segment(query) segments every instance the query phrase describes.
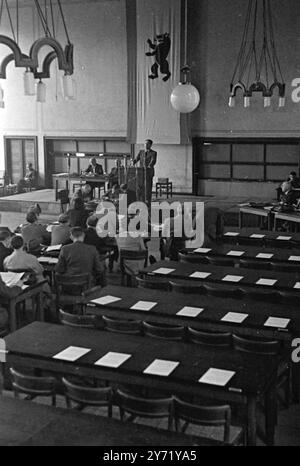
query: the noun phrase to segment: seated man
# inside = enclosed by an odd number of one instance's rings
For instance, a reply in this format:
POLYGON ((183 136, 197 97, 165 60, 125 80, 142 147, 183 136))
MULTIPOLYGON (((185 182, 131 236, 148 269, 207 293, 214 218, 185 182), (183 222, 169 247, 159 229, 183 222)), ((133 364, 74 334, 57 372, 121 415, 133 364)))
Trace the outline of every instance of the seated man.
POLYGON ((11 240, 11 244, 13 251, 11 255, 7 256, 4 260, 4 270, 12 270, 16 269, 23 270, 31 270, 36 275, 37 281, 41 281, 45 279, 43 275, 44 270, 42 266, 34 255, 27 253, 24 249, 24 242, 22 236, 16 235, 11 240))
POLYGON ((58 219, 59 223, 58 225, 53 225, 51 232, 51 245, 56 245, 63 244, 63 245, 69 242, 70 242, 70 232, 69 219, 67 214, 64 213, 60 215, 58 219))
POLYGON ((1 231, 0 232, 0 271, 4 271, 3 264, 4 259, 12 253, 12 250, 10 246, 11 238, 11 236, 9 232, 5 230, 1 231))
POLYGON ((282 191, 281 198, 281 202, 287 205, 292 206, 295 201, 296 203, 295 193, 293 189, 291 181, 285 181, 287 182, 283 182, 281 186, 282 191))
POLYGON ((40 244, 49 245, 51 240, 51 234, 47 230, 45 225, 42 225, 37 222, 37 215, 33 212, 28 212, 26 218, 27 224, 22 225, 21 230, 21 234, 24 240, 26 246, 31 240, 36 240, 40 244))
POLYGON ((86 174, 103 175, 103 169, 102 165, 98 164, 97 161, 96 157, 92 157, 89 161, 89 165, 85 171, 86 174))
POLYGON ((82 198, 85 203, 88 202, 92 201, 93 197, 92 187, 88 184, 86 184, 83 186, 82 193, 82 198))
POLYGON ((98 217, 95 215, 91 215, 87 220, 87 228, 85 232, 85 236, 84 241, 87 244, 95 246, 100 255, 103 254, 103 248, 105 247, 106 243, 106 242, 105 238, 103 238, 99 237, 96 231, 96 227, 98 222, 98 217))
POLYGON ((70 227, 80 227, 84 228, 86 224, 86 221, 88 217, 88 212, 85 208, 83 199, 79 197, 74 199, 74 206, 70 209, 68 209, 67 213, 70 227))
POLYGON ((75 227, 71 229, 71 237, 73 244, 63 246, 60 252, 59 259, 55 269, 56 272, 60 274, 75 275, 80 275, 86 273, 90 274, 91 285, 96 285, 98 284, 105 285, 105 264, 100 260, 99 255, 95 246, 86 244, 84 243, 85 235, 83 229, 80 227, 75 227))
MULTIPOLYGON (((119 224, 119 233, 116 237, 116 240, 119 252, 120 254, 120 250, 123 249, 140 252, 146 250, 145 244, 142 236, 133 237, 128 230, 127 226, 126 221, 122 219, 119 224)), ((144 265, 144 262, 140 260, 134 260, 126 261, 125 259, 124 264, 125 272, 130 275, 133 276, 138 274, 140 269, 142 269, 144 265)))
POLYGON ((8 314, 6 309, 5 308, 7 301, 11 298, 13 298, 23 292, 22 291, 23 281, 21 280, 14 286, 11 287, 7 286, 0 276, 0 327, 2 328, 6 326, 8 319, 8 314))
POLYGON ((31 187, 35 187, 36 185, 37 176, 36 171, 33 167, 32 163, 28 163, 26 167, 26 171, 24 179, 26 183, 27 186, 31 187))

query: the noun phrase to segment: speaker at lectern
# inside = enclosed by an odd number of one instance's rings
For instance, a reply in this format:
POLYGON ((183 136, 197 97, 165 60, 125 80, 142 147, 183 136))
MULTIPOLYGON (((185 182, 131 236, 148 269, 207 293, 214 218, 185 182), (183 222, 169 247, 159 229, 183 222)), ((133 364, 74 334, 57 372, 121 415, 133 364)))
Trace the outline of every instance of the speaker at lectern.
POLYGON ((145 202, 145 169, 140 167, 129 167, 127 170, 127 184, 128 194, 133 196, 134 193, 136 201, 140 201, 145 202))

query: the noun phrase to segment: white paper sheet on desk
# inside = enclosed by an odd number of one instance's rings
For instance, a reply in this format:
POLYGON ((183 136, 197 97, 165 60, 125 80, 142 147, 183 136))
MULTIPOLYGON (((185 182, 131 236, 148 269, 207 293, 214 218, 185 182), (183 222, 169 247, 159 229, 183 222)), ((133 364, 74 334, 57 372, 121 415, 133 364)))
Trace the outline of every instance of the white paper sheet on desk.
POLYGON ((300 282, 296 282, 293 288, 298 289, 300 289, 300 282))
POLYGON ((237 282, 238 282, 244 278, 243 276, 231 275, 227 275, 221 279, 223 280, 221 281, 237 282))
POLYGON ((241 233, 235 232, 227 232, 223 235, 226 236, 237 236, 241 233))
POLYGON ((290 319, 284 318, 273 317, 269 317, 264 324, 264 326, 274 327, 279 328, 286 328, 290 321, 290 319))
POLYGON ((260 253, 256 255, 256 258, 267 259, 268 259, 272 258, 274 254, 264 253, 260 253))
POLYGON ((28 285, 23 284, 21 287, 22 290, 24 290, 30 286, 28 285))
POLYGON ((38 257, 38 261, 41 263, 46 263, 48 264, 50 260, 50 258, 48 257, 40 256, 42 257, 38 257))
POLYGON ((265 237, 265 235, 261 234, 252 234, 251 233, 250 238, 260 239, 265 237))
POLYGON ((72 346, 70 346, 65 349, 52 357, 55 359, 59 359, 69 361, 75 361, 77 360, 84 355, 91 351, 91 349, 80 347, 72 346))
POLYGON ((211 251, 211 248, 200 248, 202 247, 198 248, 192 251, 194 253, 207 253, 211 251))
POLYGON ((59 245, 48 246, 46 250, 46 252, 57 251, 59 251, 61 249, 62 245, 63 244, 59 244, 59 245))
POLYGON ((208 277, 212 273, 204 272, 197 271, 195 272, 190 275, 188 275, 192 278, 197 278, 204 279, 208 277))
POLYGON ((220 386, 225 386, 228 382, 235 374, 235 372, 233 371, 224 370, 215 368, 211 368, 207 370, 207 371, 198 381, 198 382, 203 383, 220 386))
POLYGON ((1 272, 0 275, 2 279, 8 287, 12 287, 16 285, 22 278, 24 276, 24 272, 19 273, 11 272, 1 272))
POLYGON ((287 259, 290 261, 300 261, 300 256, 292 255, 287 259))
POLYGON ((261 285, 273 286, 277 281, 276 279, 270 279, 260 278, 256 283, 256 284, 261 285))
POLYGON ((91 302, 97 304, 104 305, 119 301, 121 298, 109 295, 106 296, 97 298, 92 300, 91 302))
POLYGON ((155 359, 142 373, 149 374, 163 376, 169 376, 175 369, 179 364, 179 362, 177 361, 164 360, 160 359, 155 359))
POLYGON ((171 268, 166 268, 162 267, 152 271, 152 273, 163 274, 170 274, 172 272, 176 270, 171 268))
POLYGON ((134 304, 134 305, 130 307, 130 309, 137 310, 148 311, 152 309, 153 307, 157 305, 157 302, 143 301, 138 301, 138 302, 134 304))
POLYGON ((58 262, 58 258, 49 258, 49 264, 57 264, 58 262))
POLYGON ((237 256, 237 257, 241 256, 246 252, 244 251, 240 251, 233 250, 229 251, 226 255, 231 256, 237 256))
POLYGON ((117 368, 120 366, 127 360, 132 356, 131 354, 115 352, 109 352, 101 358, 95 362, 95 365, 104 366, 106 367, 117 368))
POLYGON ((248 316, 248 314, 242 313, 229 312, 220 320, 222 321, 238 323, 242 323, 248 316))
POLYGON ((290 240, 293 238, 289 236, 279 236, 275 239, 280 240, 290 240))
POLYGON ((191 317, 195 317, 201 313, 204 309, 205 308, 201 308, 195 307, 186 306, 176 313, 176 315, 183 316, 191 317))

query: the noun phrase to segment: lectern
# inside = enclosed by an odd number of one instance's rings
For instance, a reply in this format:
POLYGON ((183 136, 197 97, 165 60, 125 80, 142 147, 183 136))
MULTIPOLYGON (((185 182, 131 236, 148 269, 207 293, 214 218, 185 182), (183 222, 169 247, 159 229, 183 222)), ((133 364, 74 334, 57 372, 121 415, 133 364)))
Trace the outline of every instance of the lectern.
POLYGON ((127 170, 127 186, 128 192, 135 193, 136 199, 136 201, 140 201, 145 202, 146 198, 146 170, 145 168, 137 167, 129 167, 127 170))

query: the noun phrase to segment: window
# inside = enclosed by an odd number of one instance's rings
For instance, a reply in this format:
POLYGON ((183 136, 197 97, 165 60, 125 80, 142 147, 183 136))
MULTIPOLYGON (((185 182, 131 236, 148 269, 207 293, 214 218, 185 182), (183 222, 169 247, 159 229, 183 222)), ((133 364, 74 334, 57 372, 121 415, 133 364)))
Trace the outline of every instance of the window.
POLYGON ((4 137, 5 149, 5 169, 7 173, 7 177, 10 183, 16 184, 22 178, 24 178, 26 171, 26 165, 31 162, 34 168, 38 173, 37 152, 37 137, 4 137))

